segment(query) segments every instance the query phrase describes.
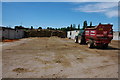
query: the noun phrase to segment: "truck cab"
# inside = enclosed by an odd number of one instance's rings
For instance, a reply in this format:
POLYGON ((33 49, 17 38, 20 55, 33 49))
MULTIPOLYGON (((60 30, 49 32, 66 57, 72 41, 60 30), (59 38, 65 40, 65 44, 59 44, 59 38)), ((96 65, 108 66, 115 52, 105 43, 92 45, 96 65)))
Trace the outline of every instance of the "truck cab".
POLYGON ((81 28, 79 32, 75 37, 75 43, 77 43, 81 44, 85 43, 85 31, 82 29, 81 28))

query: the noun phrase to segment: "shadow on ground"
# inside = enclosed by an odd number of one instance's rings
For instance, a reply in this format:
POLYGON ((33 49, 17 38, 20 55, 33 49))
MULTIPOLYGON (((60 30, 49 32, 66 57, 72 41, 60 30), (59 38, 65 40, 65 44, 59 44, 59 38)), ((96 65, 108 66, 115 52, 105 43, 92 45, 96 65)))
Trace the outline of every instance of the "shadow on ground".
POLYGON ((120 50, 120 48, 115 48, 111 46, 108 46, 108 48, 98 48, 96 49, 107 50, 120 50))

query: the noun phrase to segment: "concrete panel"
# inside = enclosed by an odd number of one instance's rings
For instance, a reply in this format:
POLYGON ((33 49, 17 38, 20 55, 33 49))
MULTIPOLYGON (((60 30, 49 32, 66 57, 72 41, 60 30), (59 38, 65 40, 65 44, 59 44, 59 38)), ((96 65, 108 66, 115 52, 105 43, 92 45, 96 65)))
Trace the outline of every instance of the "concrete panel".
POLYGON ((73 31, 68 31, 67 34, 67 38, 75 39, 75 36, 77 36, 79 32, 79 30, 75 30, 73 31))
POLYGON ((4 37, 4 39, 8 39, 9 37, 9 30, 7 29, 3 29, 2 32, 2 37, 4 37))
POLYGON ((2 40, 2 37, 4 37, 4 39, 19 39, 24 37, 24 31, 20 29, 21 30, 8 29, 1 29, 0 31, 2 34, 0 35, 2 40))
POLYGON ((0 30, 0 40, 2 40, 2 30, 0 30))
POLYGON ((15 30, 9 30, 9 39, 15 39, 15 30))
POLYGON ((113 40, 120 40, 120 35, 119 34, 120 32, 114 32, 113 35, 113 40))
POLYGON ((68 31, 67 34, 67 38, 71 38, 70 33, 70 31, 68 31))

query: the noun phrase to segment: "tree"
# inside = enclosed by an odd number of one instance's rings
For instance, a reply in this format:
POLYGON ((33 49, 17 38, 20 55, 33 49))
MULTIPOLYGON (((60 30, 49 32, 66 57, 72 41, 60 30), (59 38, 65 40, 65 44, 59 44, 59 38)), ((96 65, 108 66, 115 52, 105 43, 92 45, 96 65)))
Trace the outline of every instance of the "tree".
POLYGON ((56 27, 55 30, 58 30, 56 27))
POLYGON ((31 29, 33 29, 33 26, 31 26, 31 29))
POLYGON ((72 23, 70 26, 70 30, 72 30, 73 26, 72 28, 72 23))
POLYGON ((50 29, 48 26, 47 29, 50 29))
POLYGON ((58 30, 61 30, 59 27, 58 30))
POLYGON ((37 28, 40 29, 42 29, 42 27, 37 28))
POLYGON ((24 27, 22 26, 15 26, 15 29, 24 29, 24 27))
POLYGON ((76 30, 76 26, 77 25, 73 24, 73 30, 76 30))
POLYGON ((90 26, 92 26, 92 22, 90 22, 90 26))
POLYGON ((48 29, 52 30, 54 28, 51 27, 48 29))
POLYGON ((80 24, 78 24, 78 30, 80 30, 80 24))
POLYGON ((87 21, 84 21, 83 24, 83 28, 84 30, 87 26, 87 21))
POLYGON ((68 25, 67 30, 68 31, 70 31, 70 27, 68 25))

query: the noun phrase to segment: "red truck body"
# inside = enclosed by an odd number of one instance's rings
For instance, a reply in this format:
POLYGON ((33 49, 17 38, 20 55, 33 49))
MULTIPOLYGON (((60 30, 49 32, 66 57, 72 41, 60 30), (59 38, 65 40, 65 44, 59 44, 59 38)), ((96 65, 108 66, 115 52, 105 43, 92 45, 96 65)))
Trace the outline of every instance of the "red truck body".
POLYGON ((112 26, 114 25, 108 24, 99 24, 99 25, 93 28, 85 28, 85 37, 86 43, 90 41, 88 40, 93 40, 94 41, 94 45, 97 46, 101 46, 105 44, 107 44, 108 45, 111 41, 113 38, 113 31, 112 26))

